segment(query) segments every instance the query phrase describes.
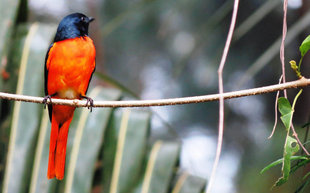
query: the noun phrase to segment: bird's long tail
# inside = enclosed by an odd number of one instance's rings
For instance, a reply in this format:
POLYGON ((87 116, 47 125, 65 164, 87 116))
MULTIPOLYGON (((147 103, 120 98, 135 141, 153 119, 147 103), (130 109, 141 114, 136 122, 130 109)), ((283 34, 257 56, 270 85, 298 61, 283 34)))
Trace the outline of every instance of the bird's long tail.
POLYGON ((51 127, 50 144, 49 153, 48 170, 47 175, 48 179, 51 179, 55 177, 59 180, 61 180, 64 178, 65 162, 66 156, 66 152, 68 133, 69 127, 73 117, 73 112, 72 112, 68 119, 62 124, 59 124, 59 120, 58 122, 56 116, 52 116, 51 127))

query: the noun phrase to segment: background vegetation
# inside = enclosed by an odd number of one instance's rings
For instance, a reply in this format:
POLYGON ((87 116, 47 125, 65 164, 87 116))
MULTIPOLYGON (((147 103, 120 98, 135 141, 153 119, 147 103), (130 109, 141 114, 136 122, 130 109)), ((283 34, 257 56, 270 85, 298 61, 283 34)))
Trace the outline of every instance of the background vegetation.
MULTIPOLYGON (((230 20, 233 1, 159 0, 126 1, 122 0, 88 1, 76 0, 68 2, 61 1, 9 0, 2 0, 0 7, 0 50, 1 72, 0 85, 1 91, 39 96, 43 96, 43 64, 46 50, 55 33, 56 26, 62 17, 72 12, 82 12, 97 19, 91 24, 90 35, 94 40, 97 50, 97 73, 92 83, 92 87, 102 99, 134 98, 130 91, 143 99, 152 99, 200 95, 218 92, 216 72, 225 42, 230 20), (26 73, 22 81, 21 72, 26 73)), ((161 155, 172 159, 163 161, 165 170, 170 179, 164 179, 162 193, 175 190, 178 180, 185 176, 190 187, 198 187, 196 191, 201 191, 205 181, 210 174, 215 152, 218 118, 218 102, 170 107, 163 107, 135 110, 129 114, 132 125, 132 135, 140 137, 139 144, 122 146, 138 148, 123 151, 125 156, 132 151, 138 154, 135 166, 129 165, 127 157, 125 166, 120 165, 120 171, 126 173, 117 182, 121 182, 120 189, 114 190, 110 188, 113 174, 112 167, 119 137, 120 124, 128 112, 126 109, 113 111, 109 109, 95 110, 89 117, 83 109, 76 111, 75 120, 70 129, 69 144, 73 156, 67 163, 66 180, 60 183, 54 181, 46 182, 45 177, 47 153, 43 150, 48 144, 49 125, 40 105, 1 101, 0 160, 0 184, 4 190, 4 181, 8 166, 6 162, 11 144, 12 128, 16 128, 15 150, 10 163, 12 168, 8 182, 12 182, 12 192, 43 191, 37 187, 43 188, 45 192, 83 190, 96 192, 121 191, 129 187, 131 192, 139 192, 143 187, 144 173, 153 148, 160 146, 163 151, 161 155), (94 129, 92 124, 100 125, 98 129, 94 129), (181 177, 176 176, 176 170, 181 177), (87 168, 88 164, 94 168, 87 168), (75 184, 82 184, 83 188, 75 184)), ((270 189, 280 175, 280 166, 260 175, 261 168, 283 156, 283 146, 286 133, 284 127, 280 124, 271 140, 267 139, 273 126, 275 93, 261 96, 255 96, 226 101, 224 147, 213 192, 293 192, 304 182, 302 178, 307 168, 297 171, 286 184, 278 188, 270 189)), ((224 72, 224 90, 229 91, 268 85, 277 83, 281 73, 279 56, 280 40, 282 33, 282 0, 250 0, 240 2, 236 31, 224 72)), ((297 61, 300 57, 298 47, 310 32, 310 3, 305 0, 289 0, 288 21, 288 36, 286 42, 286 65, 291 58, 297 61)), ((309 122, 309 88, 305 88, 295 107, 294 124, 302 140, 307 129, 300 127, 309 122)), ((309 77, 309 64, 310 57, 306 55, 303 60, 302 73, 305 77, 309 77)), ((294 72, 287 69, 287 80, 296 80, 294 72)), ((298 90, 289 90, 288 94, 291 102, 298 90)), ((154 187, 161 187, 155 183, 154 187)))

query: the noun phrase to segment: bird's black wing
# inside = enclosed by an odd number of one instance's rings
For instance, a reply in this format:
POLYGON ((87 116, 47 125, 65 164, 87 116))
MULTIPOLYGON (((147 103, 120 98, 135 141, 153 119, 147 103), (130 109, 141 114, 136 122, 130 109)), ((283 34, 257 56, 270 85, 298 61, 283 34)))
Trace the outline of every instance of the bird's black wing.
MULTIPOLYGON (((87 90, 86 88, 85 95, 87 93, 90 83, 91 80, 94 73, 96 69, 96 63, 95 61, 95 66, 94 70, 93 70, 89 80, 88 83, 87 90)), ((95 60, 96 60, 96 59, 95 58, 95 60)))
MULTIPOLYGON (((45 96, 49 95, 48 92, 47 88, 48 80, 48 75, 47 62, 49 55, 49 53, 54 44, 53 42, 49 47, 47 52, 46 55, 45 59, 44 72, 44 88, 45 96)), ((52 119, 52 105, 48 105, 48 107, 50 122, 52 119)))

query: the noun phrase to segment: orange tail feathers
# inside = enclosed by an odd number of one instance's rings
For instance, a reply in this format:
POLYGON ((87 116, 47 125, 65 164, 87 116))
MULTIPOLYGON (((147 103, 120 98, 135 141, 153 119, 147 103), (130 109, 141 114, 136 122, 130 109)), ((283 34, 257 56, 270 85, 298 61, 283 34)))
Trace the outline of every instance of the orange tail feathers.
POLYGON ((47 179, 51 179, 55 177, 59 180, 62 180, 64 177, 65 164, 66 154, 67 140, 69 127, 73 117, 73 113, 72 111, 71 115, 68 120, 66 120, 61 126, 58 122, 55 117, 56 116, 52 116, 51 131, 50 139, 49 158, 48 166, 47 179))
POLYGON ((52 117, 51 131, 50 140, 49 155, 48 168, 47 177, 48 179, 52 179, 52 178, 56 177, 55 172, 55 154, 56 146, 58 135, 59 125, 56 121, 53 115, 52 117))

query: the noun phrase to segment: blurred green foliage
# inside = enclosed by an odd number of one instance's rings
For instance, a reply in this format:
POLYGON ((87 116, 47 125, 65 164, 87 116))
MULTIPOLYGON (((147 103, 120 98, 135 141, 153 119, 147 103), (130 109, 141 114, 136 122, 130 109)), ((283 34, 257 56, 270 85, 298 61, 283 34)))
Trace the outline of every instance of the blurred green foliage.
MULTIPOLYGON (((42 46, 30 48, 29 65, 38 65, 32 70, 38 73, 33 79, 44 79, 42 72, 46 47, 44 42, 49 43, 55 31, 55 26, 51 25, 51 19, 58 22, 65 15, 71 12, 81 11, 97 19, 91 26, 90 34, 96 44, 97 52, 97 72, 92 83, 96 85, 112 85, 120 90, 95 87, 99 98, 117 100, 123 95, 125 99, 128 95, 143 98, 163 98, 198 95, 217 92, 217 75, 216 71, 229 25, 233 1, 228 0, 210 1, 186 0, 177 1, 149 0, 62 1, 57 3, 50 1, 60 7, 51 6, 47 1, 47 9, 33 7, 42 5, 39 1, 13 0, 3 0, 0 5, 0 63, 0 91, 15 93, 20 75, 20 68, 25 42, 33 22, 38 21, 39 30, 35 33, 42 38, 35 40, 30 44, 42 46), (60 5, 67 5, 63 11, 60 5), (31 10, 26 10, 28 2, 31 10)), ((203 130, 201 137, 212 136, 217 133, 217 110, 218 106, 216 102, 173 107, 161 107, 160 111, 156 111, 177 134, 172 136, 164 124, 155 125, 150 132, 150 120, 155 118, 148 112, 130 111, 128 123, 139 126, 142 132, 135 133, 136 129, 128 127, 125 138, 137 145, 131 147, 126 141, 122 146, 126 149, 117 163, 118 173, 114 169, 122 116, 128 111, 107 109, 98 109, 88 116, 88 111, 77 110, 69 132, 66 178, 63 182, 47 181, 45 177, 48 154, 47 150, 49 138, 49 120, 41 105, 27 104, 15 114, 35 117, 28 123, 18 123, 15 145, 28 155, 18 159, 19 152, 12 151, 11 157, 7 155, 10 141, 14 102, 8 101, 0 101, 0 187, 3 191, 4 176, 8 174, 7 181, 8 187, 15 187, 14 191, 35 192, 74 192, 78 190, 98 192, 125 191, 139 192, 144 187, 149 187, 149 191, 188 192, 202 192, 206 181, 179 170, 179 157, 183 141, 176 137, 189 138, 191 133, 203 130), (164 161, 166 169, 163 173, 166 178, 145 177, 149 164, 150 154, 154 148, 159 146, 158 159, 154 160, 154 167, 164 159, 166 150, 172 155, 164 161), (7 158, 20 164, 7 172, 6 162, 7 158), (163 183, 160 191, 153 185, 158 183, 163 183), (16 175, 16 185, 10 180, 16 175), (27 143, 26 147, 16 142, 27 143), (138 153, 128 156, 133 150, 138 153), (162 138, 169 141, 157 141, 162 138), (139 138, 133 138, 134 133, 139 138), (19 174, 12 173, 19 170, 19 174)), ((226 104, 224 144, 221 169, 226 172, 219 172, 219 187, 242 193, 279 192, 283 193, 296 191, 299 187, 306 192, 309 178, 303 179, 308 170, 308 159, 297 161, 291 156, 291 171, 289 180, 282 186, 269 190, 279 175, 280 168, 270 170, 260 176, 259 171, 272 161, 283 157, 283 147, 287 134, 284 128, 279 126, 272 140, 267 140, 273 121, 274 95, 268 95, 229 100, 226 104)), ((281 72, 278 56, 282 32, 283 9, 281 0, 251 0, 240 2, 236 32, 224 72, 225 91, 277 83, 281 72), (239 84, 241 80, 245 80, 243 86, 239 84)), ((309 33, 310 17, 308 1, 303 1, 299 8, 290 7, 288 14, 288 35, 286 41, 286 59, 299 58, 298 47, 309 33)), ((294 110, 294 122, 300 138, 308 145, 307 127, 298 126, 309 122, 309 89, 305 88, 294 110)), ((211 147, 194 146, 191 153, 182 153, 184 159, 194 155, 187 163, 194 172, 207 176, 208 167, 214 161, 207 155, 197 154, 195 150, 202 152, 214 152, 211 147), (205 162, 197 162, 203 155, 205 162)), ((31 85, 26 84, 22 92, 43 97, 43 85, 31 85)), ((306 77, 310 75, 310 66, 303 65, 302 75, 306 77)), ((296 79, 294 72, 288 71, 287 80, 296 79)), ((296 90, 289 90, 288 95, 290 99, 296 95, 296 90)), ((308 64, 310 57, 305 54, 304 63, 308 64)), ((31 80, 24 79, 31 84, 31 80)))
MULTIPOLYGON (((88 109, 78 109, 71 126, 69 136, 65 177, 64 181, 48 180, 46 176, 48 159, 50 124, 47 112, 41 104, 1 101, 6 112, 2 117, 1 127, 0 176, 0 187, 3 193, 44 192, 50 193, 55 192, 94 192, 100 190, 104 192, 141 192, 141 188, 150 190, 149 192, 167 192, 175 186, 179 186, 176 193, 184 189, 193 187, 194 192, 200 193, 205 187, 205 180, 195 176, 187 175, 185 180, 178 182, 179 176, 183 175, 183 171, 178 171, 178 162, 180 151, 180 144, 175 141, 158 141, 153 145, 149 140, 151 113, 145 110, 138 110, 103 108, 95 109, 90 114, 88 109), (157 153, 153 150, 156 146, 157 153)), ((56 26, 45 24, 41 22, 29 23, 20 23, 15 20, 17 14, 22 20, 26 21, 27 10, 26 1, 9 1, 10 12, 5 12, 7 17, 1 18, 0 23, 6 30, 0 31, 10 38, 2 38, 0 42, 0 51, 7 63, 4 70, 7 74, 2 74, 1 80, 5 79, 5 84, 1 85, 2 91, 34 96, 43 96, 43 78, 44 60, 47 49, 54 36, 56 26), (5 23, 10 23, 10 27, 4 27, 5 23)), ((122 96, 121 90, 131 93, 111 78, 107 81, 117 86, 120 90, 97 86, 90 91, 89 96, 95 100, 120 100, 122 96)), ((100 78, 108 77, 99 73, 100 78)), ((2 11, 5 6, 0 6, 2 11)))

